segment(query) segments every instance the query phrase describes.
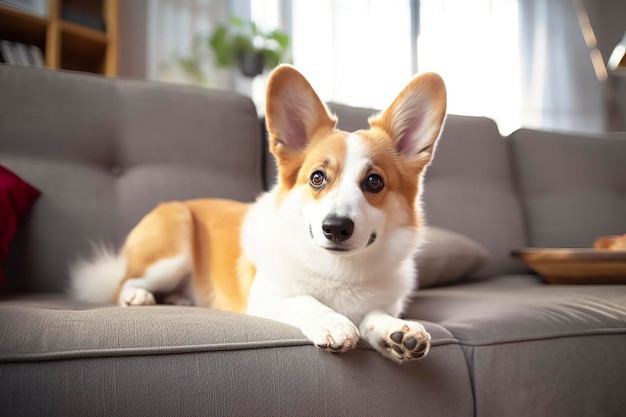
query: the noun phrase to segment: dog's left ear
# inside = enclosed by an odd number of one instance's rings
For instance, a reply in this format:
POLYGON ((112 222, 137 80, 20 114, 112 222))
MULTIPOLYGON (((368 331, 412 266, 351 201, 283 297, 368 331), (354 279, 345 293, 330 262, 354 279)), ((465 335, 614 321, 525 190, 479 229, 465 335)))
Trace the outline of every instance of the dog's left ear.
POLYGON ((424 73, 414 77, 385 111, 369 120, 371 127, 381 129, 391 136, 400 154, 411 159, 416 158, 424 164, 428 164, 432 158, 435 144, 440 134, 445 116, 446 110, 446 91, 444 83, 440 76, 434 73, 424 73))

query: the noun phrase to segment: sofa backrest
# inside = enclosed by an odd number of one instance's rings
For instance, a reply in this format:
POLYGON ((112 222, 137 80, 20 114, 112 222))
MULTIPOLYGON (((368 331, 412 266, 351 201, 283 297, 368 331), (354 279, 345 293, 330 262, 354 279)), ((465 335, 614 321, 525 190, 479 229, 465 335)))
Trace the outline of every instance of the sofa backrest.
MULTIPOLYGON (((427 223, 454 231, 469 237, 483 245, 489 252, 490 257, 486 265, 474 273, 473 277, 484 277, 499 274, 511 274, 528 271, 521 263, 511 257, 510 252, 527 245, 521 204, 513 175, 510 151, 508 141, 499 134, 496 124, 491 119, 448 115, 432 164, 426 174, 424 184, 424 207, 427 223)), ((338 118, 338 128, 351 131, 369 127, 366 120, 376 112, 370 109, 350 107, 329 102, 329 108, 338 118)))
POLYGON ((523 198, 529 242, 532 246, 552 248, 590 248, 598 236, 626 233, 626 133, 598 136, 584 136, 524 129, 512 133, 511 140, 519 185, 523 198))
POLYGON ((62 291, 67 284, 68 261, 89 253, 89 241, 102 242, 117 247, 137 221, 158 203, 163 201, 204 197, 217 197, 251 201, 262 190, 261 171, 262 142, 256 109, 250 100, 235 93, 153 82, 108 78, 69 72, 0 65, 0 163, 43 192, 22 224, 11 246, 8 260, 3 264, 8 290, 45 291, 62 291))
POLYGON ((424 205, 427 218, 430 224, 450 229, 476 240, 488 250, 490 258, 486 266, 473 275, 482 277, 493 275, 522 273, 527 271, 526 267, 511 256, 511 251, 527 246, 522 208, 514 176, 508 139, 500 135, 495 122, 486 118, 449 115, 432 163, 426 174, 424 188, 424 205))

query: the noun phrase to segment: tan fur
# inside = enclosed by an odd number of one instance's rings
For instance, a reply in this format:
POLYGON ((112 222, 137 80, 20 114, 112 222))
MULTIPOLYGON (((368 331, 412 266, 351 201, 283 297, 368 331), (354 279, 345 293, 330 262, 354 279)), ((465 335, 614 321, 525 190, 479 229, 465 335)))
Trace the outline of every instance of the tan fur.
POLYGON ((320 200, 339 183, 340 177, 343 170, 344 157, 346 152, 345 138, 348 133, 335 130, 323 138, 317 140, 315 146, 312 146, 303 153, 305 157, 299 170, 296 184, 307 186, 311 197, 316 200, 320 200), (316 190, 308 186, 312 174, 318 170, 324 173, 328 182, 321 190, 316 190))
POLYGON ((122 285, 127 279, 141 278, 149 267, 159 260, 175 257, 185 251, 191 251, 193 267, 193 284, 197 305, 229 311, 245 312, 248 292, 255 272, 253 266, 241 259, 240 238, 240 225, 250 205, 228 200, 204 199, 184 202, 173 202, 161 204, 145 216, 129 234, 121 252, 127 260, 127 269, 122 285))
MULTIPOLYGON (((149 267, 157 261, 174 257, 180 254, 183 250, 187 249, 193 232, 191 214, 185 205, 180 202, 170 202, 159 205, 145 216, 131 231, 127 237, 121 251, 126 260, 126 272, 121 284, 130 279, 143 277, 149 267)), ((121 285, 115 296, 116 301, 119 297, 121 285)))
POLYGON ((294 187, 308 147, 316 144, 319 139, 327 137, 333 133, 337 121, 328 111, 307 80, 288 66, 281 66, 274 70, 268 82, 266 103, 267 127, 270 134, 270 150, 277 160, 278 164, 278 179, 281 190, 288 190, 294 187), (302 124, 294 132, 286 128, 294 117, 302 119, 302 124), (310 138, 307 147, 302 147, 293 139, 297 136, 310 138), (296 97, 294 95, 294 91, 306 92, 296 97), (315 110, 311 112, 306 109, 311 107, 315 110), (287 102, 291 102, 287 107, 283 104, 287 102))
POLYGON ((227 200, 218 200, 205 199, 188 201, 186 204, 193 216, 194 224, 193 256, 194 270, 194 283, 197 301, 199 305, 228 311, 245 312, 247 304, 247 297, 255 271, 251 264, 241 258, 240 229, 243 218, 249 208, 248 204, 227 200))
MULTIPOLYGON (((424 95, 433 98, 432 103, 436 107, 434 113, 436 116, 435 125, 441 127, 445 118, 447 101, 445 85, 439 75, 432 73, 425 73, 415 77, 407 84, 389 107, 382 113, 369 121, 372 128, 378 128, 384 131, 394 139, 398 137, 398 128, 401 126, 394 126, 394 115, 403 104, 407 102, 408 97, 418 91, 420 95, 424 95)), ((435 138, 440 134, 440 128, 433 133, 432 142, 434 146, 435 138)), ((432 156, 425 162, 429 162, 432 156)))

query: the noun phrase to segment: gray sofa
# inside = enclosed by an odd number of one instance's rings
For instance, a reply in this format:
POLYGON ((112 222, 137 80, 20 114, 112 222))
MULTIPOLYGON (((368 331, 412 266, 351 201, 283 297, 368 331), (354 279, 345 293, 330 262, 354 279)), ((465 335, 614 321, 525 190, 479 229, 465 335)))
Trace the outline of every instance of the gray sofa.
MULTIPOLYGON (((43 193, 22 219, 3 266, 6 283, 0 303, 0 416, 66 416, 321 415, 515 416, 626 416, 626 285, 551 286, 510 256, 511 250, 527 246, 554 247, 589 247, 598 235, 626 233, 626 135, 589 137, 523 130, 503 139, 492 120, 450 116, 425 183, 424 203, 429 224, 459 233, 488 250, 487 263, 449 285, 420 289, 405 315, 422 321, 432 336, 432 348, 425 360, 398 366, 364 345, 343 355, 328 354, 310 345, 296 328, 267 320, 192 307, 162 306, 132 308, 80 304, 65 296, 68 263, 89 250, 89 241, 103 241, 117 246, 138 219, 160 201, 214 196, 251 201, 273 177, 271 160, 265 151, 261 126, 254 105, 247 99, 228 92, 132 80, 110 79, 76 73, 0 65, 0 162, 43 193)), ((371 110, 332 105, 344 129, 362 127, 371 110)))

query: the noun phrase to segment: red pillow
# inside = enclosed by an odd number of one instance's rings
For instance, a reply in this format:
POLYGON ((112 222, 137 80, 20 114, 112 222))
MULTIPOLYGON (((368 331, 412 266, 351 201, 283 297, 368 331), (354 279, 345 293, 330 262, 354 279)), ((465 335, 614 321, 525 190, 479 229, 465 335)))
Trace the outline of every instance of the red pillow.
MULTIPOLYGON (((8 255, 9 245, 16 232, 19 219, 26 211, 35 199, 40 195, 40 191, 25 182, 12 172, 0 165, 0 265, 8 255)), ((4 276, 0 267, 0 288, 4 283, 4 276)))

